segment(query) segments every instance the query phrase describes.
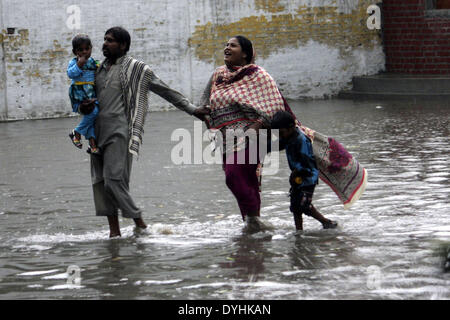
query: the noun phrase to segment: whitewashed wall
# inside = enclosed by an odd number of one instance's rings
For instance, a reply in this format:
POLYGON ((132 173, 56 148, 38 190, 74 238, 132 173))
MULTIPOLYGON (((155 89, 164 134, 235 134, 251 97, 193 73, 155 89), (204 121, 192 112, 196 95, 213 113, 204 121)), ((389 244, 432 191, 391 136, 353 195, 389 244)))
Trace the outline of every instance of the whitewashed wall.
MULTIPOLYGON (((17 119, 51 117, 69 115, 71 110, 67 93, 70 82, 66 74, 66 67, 72 57, 71 40, 78 32, 90 34, 94 44, 93 57, 102 60, 101 49, 104 33, 110 26, 121 25, 130 31, 132 38, 131 55, 148 63, 161 78, 171 86, 197 102, 210 75, 219 62, 222 51, 221 44, 234 34, 222 34, 228 30, 233 33, 247 18, 263 17, 272 22, 267 30, 257 23, 250 32, 259 39, 264 38, 263 54, 258 56, 257 63, 265 68, 278 82, 283 93, 288 98, 321 98, 337 94, 339 90, 348 87, 351 76, 376 73, 384 68, 384 56, 381 45, 372 34, 367 34, 373 44, 345 50, 342 43, 328 26, 330 7, 336 7, 336 12, 351 13, 364 0, 324 0, 316 1, 304 0, 288 1, 226 0, 160 0, 156 1, 128 0, 93 1, 89 0, 36 0, 30 1, 0 0, 0 27, 2 31, 0 57, 4 57, 0 64, 0 119, 17 119), (276 48, 267 49, 276 37, 285 37, 283 21, 274 26, 273 21, 280 16, 286 17, 298 15, 300 8, 309 8, 323 6, 328 14, 312 13, 318 28, 308 29, 322 34, 305 42, 305 37, 286 42, 276 48), (219 46, 211 59, 199 57, 198 49, 189 42, 203 36, 198 30, 208 30, 208 22, 212 25, 212 31, 208 33, 219 46), (72 31, 67 25, 69 15, 66 11, 70 5, 77 5, 81 10, 81 29, 72 31), (14 35, 7 34, 7 27, 15 28, 14 35), (270 31, 275 26, 277 31, 270 31)), ((169 105, 163 100, 152 94, 151 110, 167 109, 169 105)), ((288 28, 295 30, 296 19, 288 28)), ((365 14, 358 10, 355 14, 365 14)), ((294 36, 291 29, 289 36, 294 36)))

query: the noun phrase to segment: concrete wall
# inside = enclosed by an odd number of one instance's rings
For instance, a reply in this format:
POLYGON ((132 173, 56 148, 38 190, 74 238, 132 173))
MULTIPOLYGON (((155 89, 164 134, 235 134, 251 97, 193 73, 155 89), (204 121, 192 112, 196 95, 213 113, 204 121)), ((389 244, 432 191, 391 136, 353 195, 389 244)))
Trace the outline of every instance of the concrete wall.
MULTIPOLYGON (((6 93, 6 78, 5 63, 3 45, 3 40, 2 42, 3 36, 1 32, 0 35, 0 121, 5 119, 7 118, 7 114, 6 93)), ((2 3, 0 0, 0 30, 2 29, 3 23, 3 14, 2 3)))
MULTIPOLYGON (((436 10, 438 2, 435 0, 386 0, 383 2, 384 30, 384 39, 386 54, 386 67, 388 71, 399 73, 424 74, 439 74, 450 75, 450 10, 436 10)), ((439 2, 441 6, 445 3, 439 2)))
MULTIPOLYGON (((78 33, 89 33, 94 43, 93 57, 102 60, 101 47, 105 30, 113 25, 121 25, 130 31, 132 38, 131 55, 147 62, 164 81, 197 102, 209 77, 216 66, 222 64, 224 43, 233 35, 240 34, 246 35, 253 41, 257 51, 257 63, 265 68, 277 81, 286 98, 321 98, 337 94, 340 90, 349 86, 352 76, 376 73, 384 68, 385 60, 380 37, 376 30, 369 30, 366 25, 368 5, 374 4, 372 0, 194 0, 161 0, 155 1, 133 0, 94 1, 88 0, 34 0, 30 2, 11 0, 0 0, 2 16, 0 41, 4 50, 6 69, 0 71, 5 73, 7 98, 0 98, 0 116, 5 116, 7 99, 8 119, 16 119, 61 116, 70 114, 70 104, 67 93, 70 82, 65 73, 68 61, 72 58, 71 39, 78 33), (71 4, 80 7, 80 29, 70 29, 68 23, 73 15, 66 10, 71 4), (7 27, 14 28, 14 34, 8 34, 7 27)), ((168 103, 152 94, 151 110, 168 108, 168 103)), ((4 94, 0 85, 0 95, 4 94)))

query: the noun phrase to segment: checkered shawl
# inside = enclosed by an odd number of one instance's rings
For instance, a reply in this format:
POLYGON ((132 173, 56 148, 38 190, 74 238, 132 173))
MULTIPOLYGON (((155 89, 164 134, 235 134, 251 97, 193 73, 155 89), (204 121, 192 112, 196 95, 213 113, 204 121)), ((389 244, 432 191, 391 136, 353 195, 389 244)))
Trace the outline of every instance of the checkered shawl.
POLYGON ((261 122, 266 128, 270 128, 270 120, 277 111, 284 110, 284 102, 275 82, 271 76, 262 68, 254 64, 250 64, 231 71, 226 66, 222 66, 216 69, 213 75, 209 103, 211 113, 207 124, 210 129, 244 129, 253 123, 257 122, 261 122))
POLYGON ((123 93, 123 97, 129 125, 129 134, 130 138, 129 143, 129 152, 134 155, 138 156, 139 152, 139 149, 143 139, 145 118, 148 110, 148 96, 151 77, 151 70, 149 66, 142 62, 130 57, 126 56, 122 62, 120 73, 120 79, 123 93))

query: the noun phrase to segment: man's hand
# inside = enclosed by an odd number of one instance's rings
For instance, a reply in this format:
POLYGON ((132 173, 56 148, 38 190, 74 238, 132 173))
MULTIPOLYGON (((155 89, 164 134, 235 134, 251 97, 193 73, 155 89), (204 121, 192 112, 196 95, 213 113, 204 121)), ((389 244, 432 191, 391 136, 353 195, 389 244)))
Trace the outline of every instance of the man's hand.
POLYGON ((96 99, 87 99, 89 100, 85 100, 80 104, 79 108, 79 112, 84 115, 88 115, 89 114, 93 111, 95 107, 95 103, 96 99))
POLYGON ((197 108, 194 112, 193 115, 194 116, 201 120, 201 121, 205 121, 205 116, 210 114, 211 110, 208 108, 204 106, 204 107, 197 108))

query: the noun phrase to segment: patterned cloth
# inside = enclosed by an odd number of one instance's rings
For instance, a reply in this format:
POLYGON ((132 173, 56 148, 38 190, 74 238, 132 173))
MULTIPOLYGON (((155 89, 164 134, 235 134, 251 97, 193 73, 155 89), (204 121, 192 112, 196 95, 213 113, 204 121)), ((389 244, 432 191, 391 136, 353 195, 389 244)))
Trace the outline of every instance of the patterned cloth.
POLYGON ((314 153, 319 172, 319 177, 332 188, 344 205, 344 209, 348 209, 360 198, 366 187, 368 179, 368 175, 366 169, 360 165, 358 161, 337 141, 334 138, 328 137, 307 127, 301 126, 301 130, 311 139, 314 153))
POLYGON ((126 56, 122 62, 121 67, 120 77, 123 89, 125 106, 128 118, 130 139, 129 142, 129 152, 137 156, 138 155, 143 136, 145 119, 148 108, 148 95, 151 77, 151 68, 143 62, 126 56))
MULTIPOLYGON (((206 124, 209 129, 220 129, 225 144, 226 130, 237 130, 241 129, 245 131, 249 126, 256 122, 262 123, 265 128, 269 128, 271 118, 277 111, 284 110, 284 102, 275 82, 271 76, 262 68, 254 64, 250 64, 230 71, 226 66, 222 66, 216 69, 213 75, 208 93, 209 98, 207 102, 211 111, 210 115, 206 119, 206 124)), ((234 149, 235 152, 241 149, 238 142, 234 149)))
POLYGON ((366 169, 360 165, 358 161, 335 139, 324 135, 307 127, 301 125, 285 100, 285 108, 295 119, 297 127, 301 129, 304 134, 310 138, 313 147, 313 151, 319 171, 319 178, 323 181, 335 192, 344 205, 344 209, 349 209, 362 195, 365 190, 368 180, 368 175, 366 169))

